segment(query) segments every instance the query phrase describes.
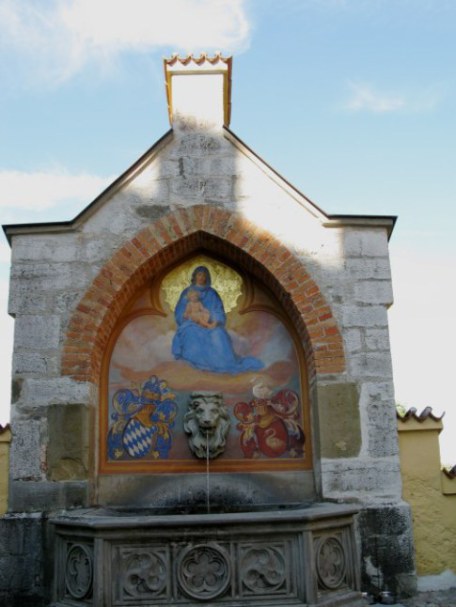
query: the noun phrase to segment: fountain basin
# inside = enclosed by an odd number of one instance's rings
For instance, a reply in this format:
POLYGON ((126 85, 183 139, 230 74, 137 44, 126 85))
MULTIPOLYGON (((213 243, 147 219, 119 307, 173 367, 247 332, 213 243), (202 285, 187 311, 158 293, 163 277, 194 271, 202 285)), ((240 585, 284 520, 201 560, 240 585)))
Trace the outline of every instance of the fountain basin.
POLYGON ((223 605, 227 607, 278 605, 322 606, 333 607, 346 605, 361 607, 363 603, 359 587, 359 569, 354 536, 354 517, 358 510, 352 505, 322 503, 303 508, 281 510, 209 514, 163 515, 90 509, 72 512, 52 519, 56 539, 53 606, 129 607, 169 605, 195 606, 203 603, 223 605))

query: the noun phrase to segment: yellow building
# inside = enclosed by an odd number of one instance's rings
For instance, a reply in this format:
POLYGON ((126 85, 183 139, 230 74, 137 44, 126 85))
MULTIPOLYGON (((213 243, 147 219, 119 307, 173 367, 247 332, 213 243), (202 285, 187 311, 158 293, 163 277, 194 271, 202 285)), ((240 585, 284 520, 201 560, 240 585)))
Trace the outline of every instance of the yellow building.
POLYGON ((9 424, 4 427, 0 426, 0 516, 4 514, 7 510, 8 486, 9 455, 9 448, 11 440, 11 432, 9 424))
POLYGON ((443 428, 442 417, 436 417, 428 406, 419 416, 414 408, 402 415, 398 415, 398 423, 401 469, 403 484, 403 497, 410 505, 412 510, 417 572, 418 576, 439 575, 446 571, 456 575, 456 470, 442 470, 440 460, 439 435, 443 428))

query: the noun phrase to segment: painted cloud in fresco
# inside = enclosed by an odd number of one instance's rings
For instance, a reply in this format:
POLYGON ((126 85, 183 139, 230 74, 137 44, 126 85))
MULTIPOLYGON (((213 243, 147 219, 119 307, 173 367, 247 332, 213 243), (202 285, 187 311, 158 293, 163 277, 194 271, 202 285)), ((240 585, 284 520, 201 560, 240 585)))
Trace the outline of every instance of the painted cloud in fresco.
POLYGON ((170 360, 171 344, 174 332, 171 328, 167 329, 166 324, 161 318, 152 316, 144 316, 134 320, 123 330, 121 335, 117 342, 113 355, 112 364, 116 367, 122 366, 127 360, 129 367, 133 368, 137 371, 147 371, 159 364, 170 360))
POLYGON ((263 370, 232 375, 206 372, 195 369, 183 361, 174 361, 171 352, 171 345, 175 330, 173 319, 149 315, 134 319, 124 329, 119 337, 114 350, 111 362, 111 388, 137 384, 145 381, 152 372, 168 379, 175 390, 191 390, 199 387, 203 379, 206 389, 229 391, 238 394, 247 390, 250 391, 259 378, 273 385, 285 385, 296 370, 295 356, 287 331, 271 314, 258 312, 237 317, 234 323, 236 330, 230 329, 229 333, 233 341, 234 350, 241 356, 252 354, 259 357, 265 365, 263 370))

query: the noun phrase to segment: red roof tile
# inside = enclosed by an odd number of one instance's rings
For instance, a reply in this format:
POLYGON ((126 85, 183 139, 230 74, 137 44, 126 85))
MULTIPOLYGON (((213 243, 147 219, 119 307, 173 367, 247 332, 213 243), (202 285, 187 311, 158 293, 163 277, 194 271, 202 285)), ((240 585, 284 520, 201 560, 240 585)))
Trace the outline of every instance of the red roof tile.
POLYGON ((456 466, 455 464, 452 468, 446 467, 443 468, 443 471, 447 477, 451 480, 455 479, 456 477, 456 466))
POLYGON ((410 419, 414 419, 419 422, 423 422, 428 419, 435 421, 439 421, 445 416, 445 412, 438 416, 434 415, 431 407, 427 407, 419 414, 417 414, 417 409, 411 406, 403 415, 397 412, 397 416, 400 421, 406 422, 410 419))
POLYGON ((171 59, 164 59, 165 64, 173 66, 177 61, 183 65, 187 65, 192 62, 198 65, 202 64, 206 61, 213 65, 217 64, 220 61, 226 64, 230 65, 232 61, 232 57, 224 57, 219 53, 215 53, 214 57, 210 57, 205 53, 201 53, 199 57, 194 57, 192 53, 184 57, 181 57, 176 53, 172 55, 171 59))

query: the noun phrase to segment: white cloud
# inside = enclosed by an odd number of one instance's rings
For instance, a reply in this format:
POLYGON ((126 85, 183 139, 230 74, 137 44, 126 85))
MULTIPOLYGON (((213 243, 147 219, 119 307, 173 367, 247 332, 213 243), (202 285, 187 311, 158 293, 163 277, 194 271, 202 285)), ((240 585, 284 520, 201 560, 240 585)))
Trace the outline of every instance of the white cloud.
POLYGON ((445 85, 441 83, 429 84, 425 86, 421 84, 418 90, 413 90, 409 87, 401 92, 381 92, 370 84, 366 83, 349 83, 351 94, 349 99, 345 104, 344 108, 353 112, 362 111, 376 113, 388 113, 406 110, 410 112, 424 112, 433 110, 439 103, 444 95, 445 89, 445 85))
POLYGON ((380 93, 367 84, 350 84, 352 90, 352 95, 345 108, 354 111, 368 111, 376 113, 383 113, 392 112, 403 109, 406 104, 404 97, 394 94, 390 94, 380 93))
POLYGON ((33 3, 28 0, 0 0, 0 46, 21 52, 27 58, 54 82, 60 82, 70 78, 91 61, 106 66, 122 52, 149 52, 165 47, 184 52, 212 51, 216 49, 229 53, 242 51, 248 44, 250 27, 245 10, 245 0, 176 0, 167 3, 155 0, 55 0, 45 3, 33 3))
POLYGON ((9 208, 31 210, 43 210, 51 208, 63 201, 70 201, 79 200, 89 203, 115 178, 112 177, 102 177, 83 173, 75 175, 62 171, 53 172, 49 171, 25 172, 10 170, 0 170, 0 209, 9 208))

